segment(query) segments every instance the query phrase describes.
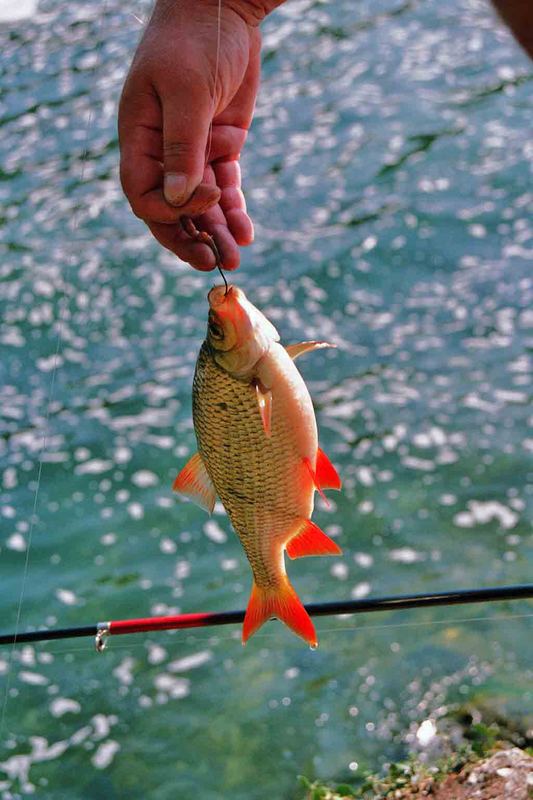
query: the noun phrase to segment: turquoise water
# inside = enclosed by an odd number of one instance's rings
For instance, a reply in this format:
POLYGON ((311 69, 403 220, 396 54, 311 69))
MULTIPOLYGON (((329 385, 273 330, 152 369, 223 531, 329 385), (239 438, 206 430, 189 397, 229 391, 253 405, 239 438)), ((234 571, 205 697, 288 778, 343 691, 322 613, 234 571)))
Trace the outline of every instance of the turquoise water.
MULTIPOLYGON (((532 313, 530 160, 531 66, 485 2, 312 2, 292 0, 264 25, 264 77, 257 113, 243 161, 247 197, 256 225, 256 243, 245 252, 237 281, 277 325, 285 342, 318 337, 335 341, 339 349, 314 353, 299 361, 316 405, 322 446, 338 467, 346 487, 313 517, 344 547, 343 559, 303 559, 289 565, 292 580, 305 601, 525 582, 531 577, 531 436, 527 433, 532 313)), ((128 209, 117 180, 116 108, 120 87, 148 5, 139 2, 63 3, 48 0, 29 18, 0 23, 2 90, 0 95, 1 313, 0 339, 1 463, 0 617, 2 630, 14 629, 32 532, 19 629, 164 613, 243 608, 250 588, 249 567, 223 512, 212 517, 171 495, 171 481, 195 447, 190 408, 191 374, 204 331, 210 275, 194 273, 158 247, 128 209), (41 453, 42 470, 33 530, 31 524, 41 453), (58 370, 52 370, 59 336, 58 370)), ((349 779, 424 746, 418 727, 464 701, 482 702, 518 718, 531 711, 531 605, 517 602, 317 621, 320 648, 313 653, 278 623, 269 624, 243 650, 237 629, 143 635, 113 640, 104 656, 96 656, 88 639, 0 651, 0 688, 5 710, 0 736, 0 798, 84 799, 201 797, 240 800, 299 797, 296 776, 349 779)))

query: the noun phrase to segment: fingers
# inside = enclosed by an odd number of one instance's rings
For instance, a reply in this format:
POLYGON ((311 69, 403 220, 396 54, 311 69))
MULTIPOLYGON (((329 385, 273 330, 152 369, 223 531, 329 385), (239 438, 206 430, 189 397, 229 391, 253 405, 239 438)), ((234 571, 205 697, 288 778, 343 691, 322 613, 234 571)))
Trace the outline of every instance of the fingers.
MULTIPOLYGON (((120 174, 122 186, 135 214, 146 221, 165 223, 178 222, 181 215, 199 216, 220 199, 220 190, 214 183, 210 185, 204 182, 200 174, 201 181, 187 202, 181 206, 173 206, 168 203, 162 188, 164 175, 162 131, 144 124, 137 124, 130 129, 120 125, 121 141, 121 155, 120 174)), ((211 138, 210 157, 212 161, 237 158, 246 139, 247 131, 232 126, 214 125, 211 138)), ((229 178, 223 185, 230 186, 229 178)), ((202 156, 201 166, 203 171, 204 161, 202 156)), ((238 184, 240 188, 240 174, 238 184)))
MULTIPOLYGON (((220 191, 217 187, 202 183, 197 188, 189 202, 183 206, 177 207, 169 206, 164 196, 163 190, 159 188, 147 191, 140 196, 138 203, 134 205, 130 200, 134 213, 147 222, 165 223, 166 224, 179 222, 180 217, 184 215, 191 216, 199 216, 220 199, 220 191)), ((160 168, 160 175, 162 180, 162 172, 160 168)))
POLYGON ((208 144, 209 148, 208 157, 206 160, 212 163, 222 160, 233 160, 239 158, 243 146, 247 137, 248 130, 234 125, 222 124, 217 121, 213 126, 211 136, 208 144))
MULTIPOLYGON (((180 224, 162 224, 148 222, 148 226, 157 240, 166 248, 198 270, 205 271, 213 270, 216 266, 214 253, 208 245, 196 241, 184 232, 180 224)), ((240 251, 236 240, 228 226, 226 218, 218 204, 193 221, 199 230, 209 233, 215 241, 220 258, 221 265, 224 269, 231 270, 237 269, 240 264, 240 251)))
POLYGON ((181 215, 191 216, 198 228, 211 234, 216 242, 224 269, 234 269, 240 264, 239 246, 251 244, 254 234, 241 188, 240 168, 238 162, 252 116, 259 78, 259 31, 251 34, 248 67, 239 87, 224 110, 218 114, 210 131, 213 120, 213 102, 209 85, 202 78, 203 70, 182 69, 171 76, 156 62, 156 67, 141 58, 135 62, 125 85, 119 111, 119 134, 121 154, 121 181, 134 213, 145 221, 153 234, 161 244, 197 269, 209 270, 215 267, 215 257, 208 246, 190 239, 179 224, 181 215), (203 170, 206 161, 213 166, 203 170))
MULTIPOLYGON (((119 115, 119 136, 121 152, 120 175, 123 189, 135 214, 147 222, 164 223, 177 222, 183 214, 198 216, 219 200, 220 192, 216 186, 202 183, 206 144, 210 123, 210 116, 207 110, 210 97, 198 104, 183 99, 182 90, 165 99, 164 106, 166 110, 164 120, 161 111, 162 99, 139 83, 134 75, 126 84, 121 100, 119 115), (179 204, 179 187, 184 184, 177 176, 184 170, 186 202, 179 204), (183 110, 184 105, 199 110, 194 123, 187 126, 190 117, 183 110)), ((243 138, 239 135, 230 137, 232 143, 243 138)))
MULTIPOLYGON (((212 270, 215 266, 215 257, 209 246, 196 241, 185 233, 181 225, 149 224, 150 229, 159 242, 195 268, 203 271, 212 270)), ((240 255, 237 243, 227 224, 226 216, 218 203, 208 210, 194 219, 195 226, 200 230, 209 234, 213 237, 220 257, 221 266, 225 269, 234 270, 240 265, 240 255)), ((237 162, 227 162, 220 172, 220 178, 224 184, 235 186, 240 183, 240 172, 237 162)), ((209 187, 214 186, 217 181, 216 171, 219 167, 206 166, 202 178, 202 183, 209 187)))
POLYGON ((229 270, 234 270, 238 268, 240 264, 240 255, 239 248, 233 236, 228 227, 225 216, 218 204, 199 217, 199 225, 203 231, 205 231, 213 237, 218 250, 223 268, 229 270))
POLYGON ((215 269, 215 258, 213 252, 207 245, 196 242, 183 232, 181 225, 168 225, 148 222, 147 224, 154 237, 166 248, 196 269, 202 271, 209 271, 215 269))
POLYGON ((179 85, 175 87, 171 95, 164 98, 163 113, 163 142, 164 196, 168 203, 174 206, 183 207, 189 200, 201 182, 204 170, 206 147, 213 114, 213 101, 208 88, 195 85, 196 75, 189 76, 185 73, 179 85))
MULTIPOLYGON (((201 185, 209 188, 218 183, 221 201, 199 215, 192 215, 197 228, 208 233, 213 237, 219 253, 222 267, 228 270, 238 269, 240 262, 239 246, 251 244, 254 235, 252 223, 246 212, 246 205, 241 189, 241 176, 239 163, 235 161, 224 161, 205 168, 201 185)), ((185 234, 180 224, 149 224, 150 229, 160 243, 195 268, 204 271, 215 269, 215 256, 207 245, 196 242, 185 234)))
POLYGON ((241 175, 240 166, 237 161, 215 163, 214 170, 217 184, 221 191, 219 204, 225 218, 225 222, 232 236, 238 245, 245 246, 251 244, 254 238, 253 224, 246 211, 245 199, 241 189, 241 175))
MULTIPOLYGON (((179 219, 184 215, 192 217, 200 229, 214 236, 224 269, 236 269, 240 263, 239 246, 249 245, 253 240, 253 225, 246 212, 246 204, 241 188, 240 164, 235 160, 222 160, 205 169, 200 176, 200 183, 187 203, 179 208, 167 203, 162 187, 164 171, 162 160, 162 142, 161 131, 145 125, 137 125, 124 143, 121 162, 121 178, 123 187, 135 214, 144 220, 157 240, 166 248, 198 270, 210 270, 215 268, 215 258, 207 245, 192 241, 183 231, 179 219)), ((246 137, 246 131, 232 126, 215 126, 212 135, 212 157, 223 159, 233 158, 238 155, 246 137)))

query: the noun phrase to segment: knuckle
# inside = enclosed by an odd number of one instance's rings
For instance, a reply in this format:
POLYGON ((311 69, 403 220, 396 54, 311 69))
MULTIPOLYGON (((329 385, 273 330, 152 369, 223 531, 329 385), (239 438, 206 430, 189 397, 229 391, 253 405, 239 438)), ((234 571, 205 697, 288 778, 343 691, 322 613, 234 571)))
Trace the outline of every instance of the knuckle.
POLYGON ((191 155, 194 149, 192 143, 188 142, 164 142, 163 153, 165 158, 182 158, 191 155))

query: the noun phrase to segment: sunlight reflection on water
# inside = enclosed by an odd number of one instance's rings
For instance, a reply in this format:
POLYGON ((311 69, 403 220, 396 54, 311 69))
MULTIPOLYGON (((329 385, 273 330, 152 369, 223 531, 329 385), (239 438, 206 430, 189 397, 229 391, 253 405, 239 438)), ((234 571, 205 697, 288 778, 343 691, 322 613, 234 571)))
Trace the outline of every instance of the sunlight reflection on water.
MULTIPOLYGON (((236 279, 282 331, 283 340, 332 339, 339 349, 311 355, 301 366, 315 402, 323 445, 343 476, 344 490, 315 516, 343 548, 344 558, 291 564, 291 574, 304 600, 470 587, 526 581, 531 571, 530 490, 527 481, 533 443, 526 433, 531 375, 531 197, 527 178, 530 67, 483 3, 398 5, 391 2, 318 4, 293 0, 264 26, 264 84, 242 169, 257 236, 236 279)), ((210 277, 193 272, 159 249, 127 208, 117 179, 116 101, 127 65, 147 3, 62 4, 45 0, 32 20, 0 27, 5 91, 0 100, 1 201, 1 475, 0 608, 6 629, 14 625, 52 375, 57 369, 21 626, 82 624, 104 618, 243 607, 249 591, 249 570, 220 504, 211 520, 170 494, 172 479, 195 448, 190 409, 191 374, 204 330, 210 277), (54 355, 59 325, 62 334, 59 360, 54 355)), ((399 612, 376 627, 364 618, 319 623, 320 648, 313 654, 273 623, 242 650, 239 631, 168 634, 114 643, 98 662, 86 642, 22 648, 14 652, 0 769, 1 800, 32 791, 40 798, 150 796, 158 800, 186 792, 251 799, 292 793, 297 773, 349 776, 416 747, 449 708, 471 698, 486 698, 505 713, 523 713, 532 682, 526 618, 503 619, 516 605, 471 614, 449 611, 399 612), (76 769, 79 786, 68 781, 69 767, 76 769)), ((8 652, 0 653, 1 679, 8 671, 8 652)))

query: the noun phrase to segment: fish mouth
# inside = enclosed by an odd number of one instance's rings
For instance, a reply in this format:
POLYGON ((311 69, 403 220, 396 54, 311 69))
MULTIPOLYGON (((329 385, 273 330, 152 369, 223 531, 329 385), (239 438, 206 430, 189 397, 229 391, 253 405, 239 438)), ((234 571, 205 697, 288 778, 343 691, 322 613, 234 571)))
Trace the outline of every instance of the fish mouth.
POLYGON ((211 309, 216 309, 222 305, 230 298, 238 299, 241 292, 236 286, 230 284, 226 289, 225 285, 221 285, 213 287, 208 294, 208 301, 211 309))
POLYGON ((226 286, 213 286, 213 287, 207 296, 207 300, 210 308, 216 308, 221 305, 227 300, 229 296, 233 294, 234 287, 231 283, 226 290, 226 286))
POLYGON ((240 345, 250 333, 250 326, 246 306, 246 298, 243 291, 233 285, 229 285, 226 291, 225 285, 219 285, 212 288, 208 294, 209 309, 208 320, 208 328, 210 335, 210 344, 218 350, 226 351, 240 345))

